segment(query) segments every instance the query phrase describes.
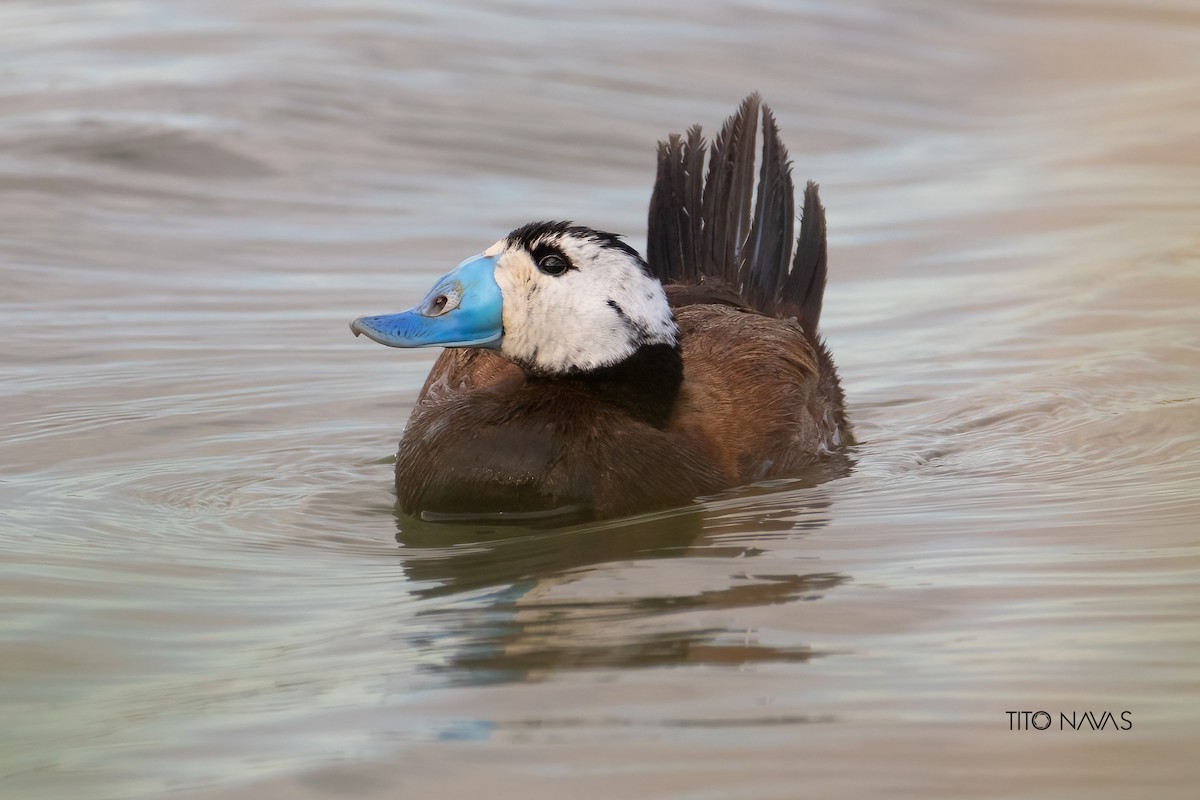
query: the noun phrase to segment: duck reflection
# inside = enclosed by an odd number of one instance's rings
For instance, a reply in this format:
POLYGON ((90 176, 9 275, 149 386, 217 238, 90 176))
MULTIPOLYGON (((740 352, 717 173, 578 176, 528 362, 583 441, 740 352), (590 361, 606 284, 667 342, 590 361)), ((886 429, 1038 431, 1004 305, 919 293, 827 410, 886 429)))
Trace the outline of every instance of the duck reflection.
POLYGON ((777 559, 762 575, 754 569, 756 557, 769 553, 772 541, 792 540, 828 523, 830 498, 822 483, 850 472, 849 460, 834 469, 828 464, 799 478, 743 489, 669 512, 547 529, 519 525, 434 523, 396 514, 403 569, 415 596, 442 599, 421 612, 438 632, 439 663, 451 670, 451 679, 474 683, 533 680, 560 669, 633 667, 681 664, 742 665, 755 662, 806 661, 818 654, 804 644, 763 643, 754 633, 717 624, 713 612, 816 600, 849 578, 834 572, 780 573, 777 559))

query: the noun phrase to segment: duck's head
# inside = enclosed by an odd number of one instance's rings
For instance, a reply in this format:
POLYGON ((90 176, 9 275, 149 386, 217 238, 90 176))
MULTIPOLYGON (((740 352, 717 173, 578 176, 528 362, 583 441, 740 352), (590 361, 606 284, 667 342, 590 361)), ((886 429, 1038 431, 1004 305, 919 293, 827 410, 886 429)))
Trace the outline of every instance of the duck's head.
POLYGON ((677 329, 661 283, 652 275, 640 255, 616 235, 564 222, 539 222, 522 226, 441 278, 415 308, 396 314, 360 318, 351 323, 352 331, 392 347, 480 347, 496 349, 532 373, 542 375, 586 373, 618 364, 648 345, 676 345, 677 329))

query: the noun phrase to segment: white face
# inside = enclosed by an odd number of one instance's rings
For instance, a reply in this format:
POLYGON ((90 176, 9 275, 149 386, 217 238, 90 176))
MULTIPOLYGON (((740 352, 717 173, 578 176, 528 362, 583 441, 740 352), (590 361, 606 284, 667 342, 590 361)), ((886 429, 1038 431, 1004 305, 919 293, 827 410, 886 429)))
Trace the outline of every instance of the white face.
POLYGON ((559 223, 537 223, 520 228, 485 251, 485 256, 498 256, 495 277, 502 293, 504 334, 500 351, 531 371, 549 375, 589 371, 617 364, 648 344, 676 345, 677 328, 660 282, 648 273, 637 253, 610 234, 559 223))

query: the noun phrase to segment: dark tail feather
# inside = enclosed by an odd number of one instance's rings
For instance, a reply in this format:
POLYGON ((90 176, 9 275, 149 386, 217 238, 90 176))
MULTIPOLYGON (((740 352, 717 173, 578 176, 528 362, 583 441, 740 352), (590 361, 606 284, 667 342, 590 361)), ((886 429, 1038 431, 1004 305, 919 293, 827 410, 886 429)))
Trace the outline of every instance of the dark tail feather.
POLYGON ((650 268, 663 283, 691 284, 719 283, 737 291, 752 308, 774 316, 797 317, 810 337, 816 335, 826 277, 825 217, 814 183, 807 184, 802 222, 794 260, 791 256, 794 225, 794 193, 787 151, 779 138, 775 117, 755 93, 746 98, 713 142, 706 177, 703 172, 706 145, 698 125, 689 129, 686 141, 676 133, 659 143, 657 178, 650 204, 647 258, 650 268), (756 199, 754 195, 754 148, 761 106, 763 133, 762 153, 756 199))
POLYGON ((752 94, 744 100, 738 110, 725 123, 711 147, 708 172, 703 191, 701 243, 702 275, 720 276, 731 287, 739 284, 738 266, 739 257, 748 235, 754 177, 754 148, 760 102, 758 94, 752 94))
POLYGON ((794 218, 793 189, 786 149, 779 139, 775 120, 769 109, 763 108, 764 133, 758 195, 753 228, 742 254, 738 286, 751 305, 765 313, 774 315, 779 311, 780 292, 788 275, 788 264, 791 253, 794 218))
POLYGON ((658 142, 658 171, 650 205, 651 235, 648 241, 647 256, 649 263, 656 264, 660 280, 691 284, 699 281, 700 209, 703 184, 702 171, 705 147, 698 125, 689 130, 686 144, 678 134, 671 134, 666 142, 658 142))
POLYGON ((789 315, 795 315, 810 334, 815 333, 819 323, 827 277, 827 242, 825 210, 819 199, 817 184, 809 180, 806 185, 801 229, 791 270, 783 287, 782 296, 796 306, 788 311, 789 315))

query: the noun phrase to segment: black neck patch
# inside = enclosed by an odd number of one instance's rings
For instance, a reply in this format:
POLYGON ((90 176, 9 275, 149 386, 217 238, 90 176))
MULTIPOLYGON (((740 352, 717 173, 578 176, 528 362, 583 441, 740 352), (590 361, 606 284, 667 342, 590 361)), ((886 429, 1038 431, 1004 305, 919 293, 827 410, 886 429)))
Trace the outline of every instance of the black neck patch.
POLYGON ((630 357, 614 365, 591 371, 544 377, 532 376, 530 380, 572 384, 623 410, 627 414, 661 429, 665 426, 676 403, 683 379, 683 362, 679 346, 659 343, 642 346, 630 357))

